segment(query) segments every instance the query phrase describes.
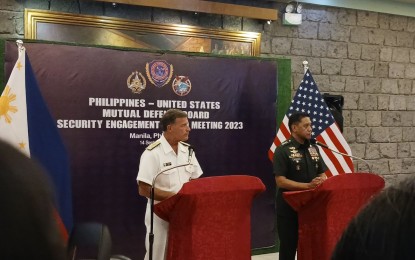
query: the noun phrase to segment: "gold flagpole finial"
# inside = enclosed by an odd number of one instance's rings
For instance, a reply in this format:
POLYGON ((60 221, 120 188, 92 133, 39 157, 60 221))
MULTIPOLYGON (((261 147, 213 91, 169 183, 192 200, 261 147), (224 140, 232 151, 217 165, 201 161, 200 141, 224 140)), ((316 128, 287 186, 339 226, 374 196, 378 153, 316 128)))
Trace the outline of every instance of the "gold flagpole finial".
POLYGON ((309 62, 305 60, 304 62, 303 60, 304 74, 305 74, 309 68, 308 63, 309 62))
POLYGON ((25 49, 25 47, 23 45, 23 41, 21 40, 16 40, 16 44, 18 47, 18 49, 19 57, 20 55, 25 49))

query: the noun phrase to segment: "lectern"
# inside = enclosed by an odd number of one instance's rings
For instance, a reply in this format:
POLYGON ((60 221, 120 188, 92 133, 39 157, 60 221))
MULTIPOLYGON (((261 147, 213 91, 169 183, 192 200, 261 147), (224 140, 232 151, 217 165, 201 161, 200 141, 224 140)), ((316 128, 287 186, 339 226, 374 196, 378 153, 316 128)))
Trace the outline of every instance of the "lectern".
POLYGON ((299 237, 297 255, 297 260, 329 260, 336 244, 348 223, 369 200, 373 196, 382 190, 384 186, 384 179, 374 174, 366 173, 351 173, 334 176, 328 179, 323 184, 312 190, 289 192, 284 192, 283 196, 293 209, 298 212, 299 228, 299 237))
POLYGON ((228 176, 210 177, 193 180, 185 184, 179 193, 166 200, 155 205, 155 213, 161 218, 169 222, 169 232, 168 239, 167 260, 251 260, 251 233, 250 212, 253 199, 257 194, 265 190, 265 186, 259 178, 253 176, 239 175, 228 176))

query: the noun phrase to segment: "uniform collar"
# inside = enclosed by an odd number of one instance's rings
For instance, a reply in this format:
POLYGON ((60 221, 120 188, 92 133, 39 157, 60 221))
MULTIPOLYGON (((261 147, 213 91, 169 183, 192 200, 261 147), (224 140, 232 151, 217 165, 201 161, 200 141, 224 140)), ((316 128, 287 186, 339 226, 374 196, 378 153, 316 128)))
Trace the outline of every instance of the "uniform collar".
POLYGON ((295 138, 291 136, 290 141, 291 139, 291 141, 294 145, 294 147, 298 149, 301 148, 305 149, 310 147, 310 143, 309 140, 305 140, 304 144, 299 143, 295 138))
MULTIPOLYGON (((165 154, 167 154, 171 152, 175 153, 174 152, 174 151, 170 144, 168 142, 163 134, 161 138, 160 139, 161 144, 163 148, 163 152, 164 150, 165 154)), ((183 152, 187 152, 187 147, 179 142, 178 145, 178 151, 183 152)))
POLYGON ((164 152, 166 153, 164 154, 167 154, 171 152, 174 152, 173 148, 171 146, 168 142, 164 135, 164 133, 160 139, 161 144, 164 152))

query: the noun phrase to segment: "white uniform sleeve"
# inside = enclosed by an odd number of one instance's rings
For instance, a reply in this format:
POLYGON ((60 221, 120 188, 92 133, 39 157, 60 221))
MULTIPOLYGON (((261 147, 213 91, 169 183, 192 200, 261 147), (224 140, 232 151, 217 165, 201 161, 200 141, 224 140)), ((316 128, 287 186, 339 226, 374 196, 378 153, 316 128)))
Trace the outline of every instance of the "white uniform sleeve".
POLYGON ((142 155, 140 159, 139 171, 137 177, 137 182, 139 181, 152 185, 153 179, 155 175, 159 172, 159 166, 158 159, 156 154, 151 152, 152 151, 145 150, 142 155))
POLYGON ((194 166, 194 170, 191 177, 193 179, 199 178, 203 173, 203 171, 200 166, 195 154, 194 155, 191 162, 194 166))

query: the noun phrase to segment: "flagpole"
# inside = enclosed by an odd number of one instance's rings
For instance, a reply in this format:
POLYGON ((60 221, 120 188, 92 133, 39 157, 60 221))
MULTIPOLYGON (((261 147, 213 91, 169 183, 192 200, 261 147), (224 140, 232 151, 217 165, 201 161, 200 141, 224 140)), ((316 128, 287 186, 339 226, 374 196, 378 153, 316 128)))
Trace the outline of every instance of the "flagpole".
POLYGON ((309 68, 308 63, 309 62, 305 60, 304 62, 303 60, 304 74, 305 74, 309 68))
POLYGON ((16 44, 18 47, 18 53, 20 58, 21 52, 22 54, 25 49, 25 47, 23 45, 23 41, 21 40, 16 40, 16 44))

